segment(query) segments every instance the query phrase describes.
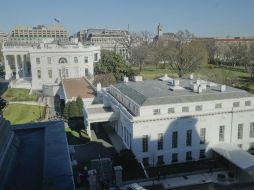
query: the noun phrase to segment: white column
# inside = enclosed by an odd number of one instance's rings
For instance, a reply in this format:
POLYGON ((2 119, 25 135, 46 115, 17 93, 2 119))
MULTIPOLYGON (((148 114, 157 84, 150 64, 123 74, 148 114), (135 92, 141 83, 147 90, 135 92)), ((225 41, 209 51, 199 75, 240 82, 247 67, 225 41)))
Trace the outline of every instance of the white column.
POLYGON ((17 55, 14 55, 15 66, 16 70, 16 79, 19 79, 19 72, 17 60, 17 55))
POLYGON ((12 72, 9 65, 7 58, 7 55, 3 55, 4 59, 5 71, 5 80, 9 80, 11 78, 12 74, 11 72, 12 72))
POLYGON ((22 78, 26 77, 25 76, 25 72, 24 63, 24 55, 21 55, 21 59, 22 69, 22 78))

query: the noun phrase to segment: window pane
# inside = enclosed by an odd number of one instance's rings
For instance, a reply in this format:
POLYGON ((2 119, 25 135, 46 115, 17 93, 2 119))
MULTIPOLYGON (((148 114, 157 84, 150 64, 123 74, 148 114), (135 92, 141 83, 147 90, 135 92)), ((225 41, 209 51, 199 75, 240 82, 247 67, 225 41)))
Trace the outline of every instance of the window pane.
POLYGON ((158 150, 162 150, 163 148, 163 134, 161 133, 159 134, 158 135, 158 141, 157 148, 158 150))
POLYGON ((177 148, 178 140, 178 132, 176 131, 175 130, 172 134, 172 148, 177 148))
POLYGON ((148 152, 148 135, 143 135, 142 142, 142 148, 143 152, 148 152))
POLYGON ((192 142, 192 130, 187 130, 186 135, 186 146, 191 146, 192 142))
POLYGON ((182 112, 189 112, 189 107, 185 106, 183 107, 182 108, 182 112))
POLYGON ((224 141, 224 138, 225 126, 220 126, 219 129, 219 141, 224 141))
POLYGON ((202 109, 202 105, 197 105, 195 108, 196 111, 201 111, 202 109))
POLYGON ((238 132, 237 137, 238 139, 242 139, 243 137, 243 124, 238 124, 238 132))

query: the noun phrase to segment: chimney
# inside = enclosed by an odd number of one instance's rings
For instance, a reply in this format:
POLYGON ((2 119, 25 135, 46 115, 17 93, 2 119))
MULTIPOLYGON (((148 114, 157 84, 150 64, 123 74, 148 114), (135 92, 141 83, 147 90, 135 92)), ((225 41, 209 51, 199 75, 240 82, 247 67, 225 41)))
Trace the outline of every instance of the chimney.
POLYGON ((190 74, 189 79, 192 80, 194 76, 192 75, 194 74, 190 74))
POLYGON ((101 83, 97 83, 96 88, 97 92, 100 92, 101 90, 101 83))
POLYGON ((125 76, 123 81, 126 83, 129 81, 128 77, 125 76))
POLYGON ((222 92, 226 91, 226 85, 221 85, 220 91, 222 92))
POLYGON ((143 77, 141 76, 134 76, 134 80, 135 82, 139 82, 143 81, 143 77))
POLYGON ((198 86, 198 93, 201 94, 202 92, 202 86, 200 86, 202 85, 198 86))

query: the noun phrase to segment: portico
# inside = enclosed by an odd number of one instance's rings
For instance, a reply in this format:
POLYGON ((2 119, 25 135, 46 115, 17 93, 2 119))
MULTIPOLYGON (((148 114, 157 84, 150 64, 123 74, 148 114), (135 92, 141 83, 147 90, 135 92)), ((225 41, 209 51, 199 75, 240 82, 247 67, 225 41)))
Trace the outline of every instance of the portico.
POLYGON ((31 77, 31 65, 29 60, 27 54, 23 53, 24 54, 3 54, 5 66, 5 73, 6 71, 5 78, 7 80, 9 80, 13 78, 16 79, 26 78, 31 77))

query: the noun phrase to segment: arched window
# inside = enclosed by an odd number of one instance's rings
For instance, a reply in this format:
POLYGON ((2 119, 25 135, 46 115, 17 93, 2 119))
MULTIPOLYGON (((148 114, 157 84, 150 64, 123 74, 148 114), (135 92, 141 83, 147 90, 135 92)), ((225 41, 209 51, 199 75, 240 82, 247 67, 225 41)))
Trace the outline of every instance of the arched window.
POLYGON ((67 63, 67 59, 62 57, 59 59, 59 63, 67 63))

